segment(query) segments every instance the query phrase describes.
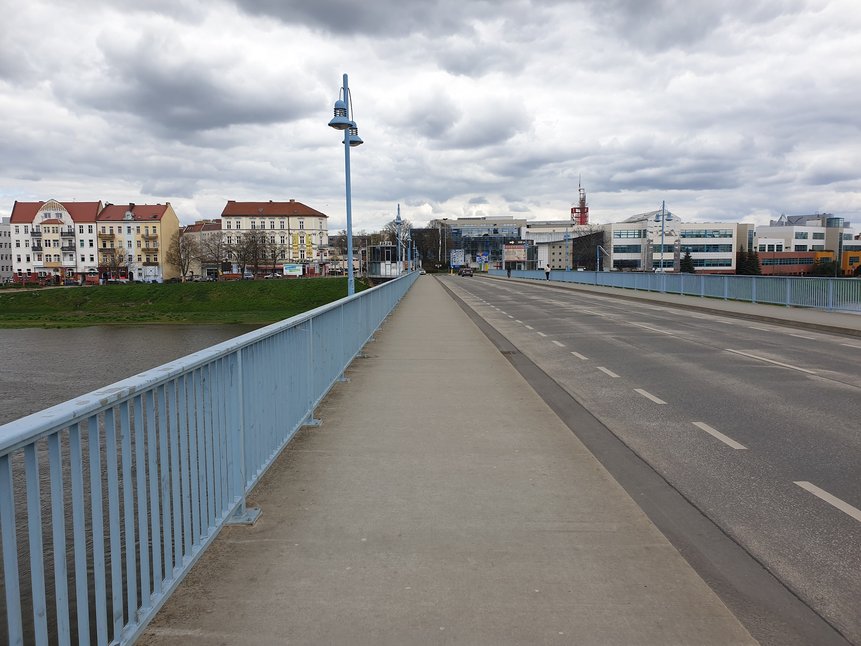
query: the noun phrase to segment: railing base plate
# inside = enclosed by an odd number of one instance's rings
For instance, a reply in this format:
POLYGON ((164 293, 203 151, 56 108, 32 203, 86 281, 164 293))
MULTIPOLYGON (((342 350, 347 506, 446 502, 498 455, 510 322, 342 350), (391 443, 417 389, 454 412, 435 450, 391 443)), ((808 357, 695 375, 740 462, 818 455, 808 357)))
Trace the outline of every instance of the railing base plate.
POLYGON ((225 522, 226 525, 254 525, 262 512, 261 508, 257 507, 247 507, 242 512, 238 512, 232 516, 228 518, 225 522))
POLYGON ((318 427, 322 425, 322 420, 314 417, 310 417, 303 421, 302 426, 311 427, 318 427))

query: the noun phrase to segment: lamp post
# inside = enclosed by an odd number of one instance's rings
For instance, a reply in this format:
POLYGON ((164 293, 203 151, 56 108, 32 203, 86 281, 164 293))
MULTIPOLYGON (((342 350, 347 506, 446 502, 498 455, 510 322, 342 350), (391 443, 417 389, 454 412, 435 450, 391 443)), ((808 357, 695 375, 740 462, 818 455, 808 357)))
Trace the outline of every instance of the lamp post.
POLYGON ((398 203, 397 208, 397 213, 395 221, 394 220, 396 231, 396 251, 397 271, 397 275, 401 275, 401 234, 402 220, 400 214, 400 207, 398 203))
POLYGON ((345 166, 346 208, 347 260, 347 295, 351 297, 355 292, 353 261, 351 197, 350 148, 360 145, 364 142, 359 136, 357 126, 351 119, 352 113, 352 104, 348 84, 348 75, 344 73, 342 87, 339 93, 339 98, 334 105, 334 115, 328 125, 337 130, 344 132, 345 166))

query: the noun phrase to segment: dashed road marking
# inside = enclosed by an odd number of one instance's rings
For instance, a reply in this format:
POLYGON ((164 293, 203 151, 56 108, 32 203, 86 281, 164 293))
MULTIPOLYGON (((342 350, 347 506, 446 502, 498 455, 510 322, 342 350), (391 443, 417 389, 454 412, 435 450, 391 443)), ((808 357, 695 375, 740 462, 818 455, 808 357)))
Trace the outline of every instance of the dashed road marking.
POLYGON ((553 340, 553 343, 560 347, 564 347, 566 346, 562 343, 556 340, 553 340))
POLYGON ((599 366, 598 369, 599 370, 603 372, 609 376, 613 378, 619 378, 619 375, 615 373, 604 367, 599 366))
POLYGON ((861 345, 857 345, 844 343, 845 344, 840 344, 843 346, 852 348, 861 349, 861 345))
POLYGON ((548 335, 542 332, 538 331, 537 334, 540 336, 545 337, 548 335))
POLYGON ((824 490, 806 481, 794 481, 795 484, 804 489, 842 511, 861 523, 861 510, 836 497, 824 490))
POLYGON ((790 333, 789 336, 809 340, 815 340, 815 337, 812 337, 798 334, 794 334, 790 333))
POLYGON ((712 427, 702 422, 692 422, 692 424, 734 449, 741 450, 746 450, 746 447, 718 431, 712 427))
POLYGON ((751 329, 765 332, 769 332, 772 331, 766 328, 765 328, 754 326, 749 326, 749 329, 751 329))
POLYGON ((519 324, 523 324, 524 323, 520 320, 515 319, 515 322, 519 324))
POLYGON ((666 404, 666 402, 646 391, 638 388, 634 391, 645 397, 657 404, 666 404))
POLYGON ((531 330, 535 329, 533 327, 529 325, 525 325, 525 328, 531 330))
POLYGON ((509 319, 510 318, 512 319, 515 318, 511 315, 507 315, 509 319))
POLYGON ((578 358, 582 360, 587 360, 589 359, 585 356, 577 352, 572 351, 571 354, 578 358))
POLYGON ((736 350, 730 349, 725 349, 725 351, 744 356, 776 365, 786 368, 796 370, 808 374, 816 375, 817 374, 813 371, 780 362, 756 355, 751 354, 736 350))

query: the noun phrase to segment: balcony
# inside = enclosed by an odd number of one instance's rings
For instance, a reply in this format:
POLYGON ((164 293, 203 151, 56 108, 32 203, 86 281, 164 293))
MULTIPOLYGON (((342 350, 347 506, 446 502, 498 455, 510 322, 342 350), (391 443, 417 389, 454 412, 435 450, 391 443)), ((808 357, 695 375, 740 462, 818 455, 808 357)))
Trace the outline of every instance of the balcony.
POLYGON ((98 238, 101 239, 109 240, 114 238, 116 234, 112 233, 107 233, 101 232, 99 233, 98 234, 98 238))
POLYGON ((74 244, 69 244, 61 246, 60 250, 63 252, 75 252, 76 248, 75 248, 74 244))
POLYGON ((40 243, 39 245, 33 244, 30 249, 35 252, 41 252, 43 251, 43 247, 40 243))
POLYGON ((39 230, 33 229, 31 232, 31 236, 35 238, 39 238, 43 235, 42 234, 41 230, 39 230))
POLYGON ((145 240, 157 240, 158 238, 158 234, 154 232, 152 233, 146 233, 142 234, 142 238, 145 240))
POLYGON ((145 266, 159 266, 159 262, 155 261, 146 261, 142 263, 145 266))
POLYGON ((143 253, 157 254, 159 252, 159 248, 157 244, 148 243, 143 245, 143 253))
POLYGON ((75 236, 75 231, 72 229, 68 229, 60 232, 61 237, 70 237, 74 238, 75 236))

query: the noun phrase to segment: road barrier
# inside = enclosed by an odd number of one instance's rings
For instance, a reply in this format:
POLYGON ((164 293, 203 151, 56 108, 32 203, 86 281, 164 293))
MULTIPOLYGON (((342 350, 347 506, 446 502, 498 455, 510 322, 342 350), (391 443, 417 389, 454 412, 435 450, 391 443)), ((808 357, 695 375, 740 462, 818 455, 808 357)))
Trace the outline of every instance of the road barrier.
MULTIPOLYGON (((663 293, 757 303, 840 311, 861 312, 861 279, 851 278, 838 278, 696 274, 636 272, 604 272, 552 270, 549 280, 663 293)), ((541 280, 546 280, 545 271, 525 271, 513 270, 511 277, 541 280)), ((496 276, 505 276, 507 272, 491 269, 490 274, 496 276)))
MULTIPOLYGON (((225 524, 252 522, 259 510, 246 509, 246 496, 301 426, 316 423, 312 412, 415 281, 416 271, 382 285, 225 342, 0 427, 0 534, 3 550, 1 599, 5 599, 5 633, 11 644, 129 643, 134 641, 225 524)), ((93 349, 109 357, 110 349, 93 349)))

